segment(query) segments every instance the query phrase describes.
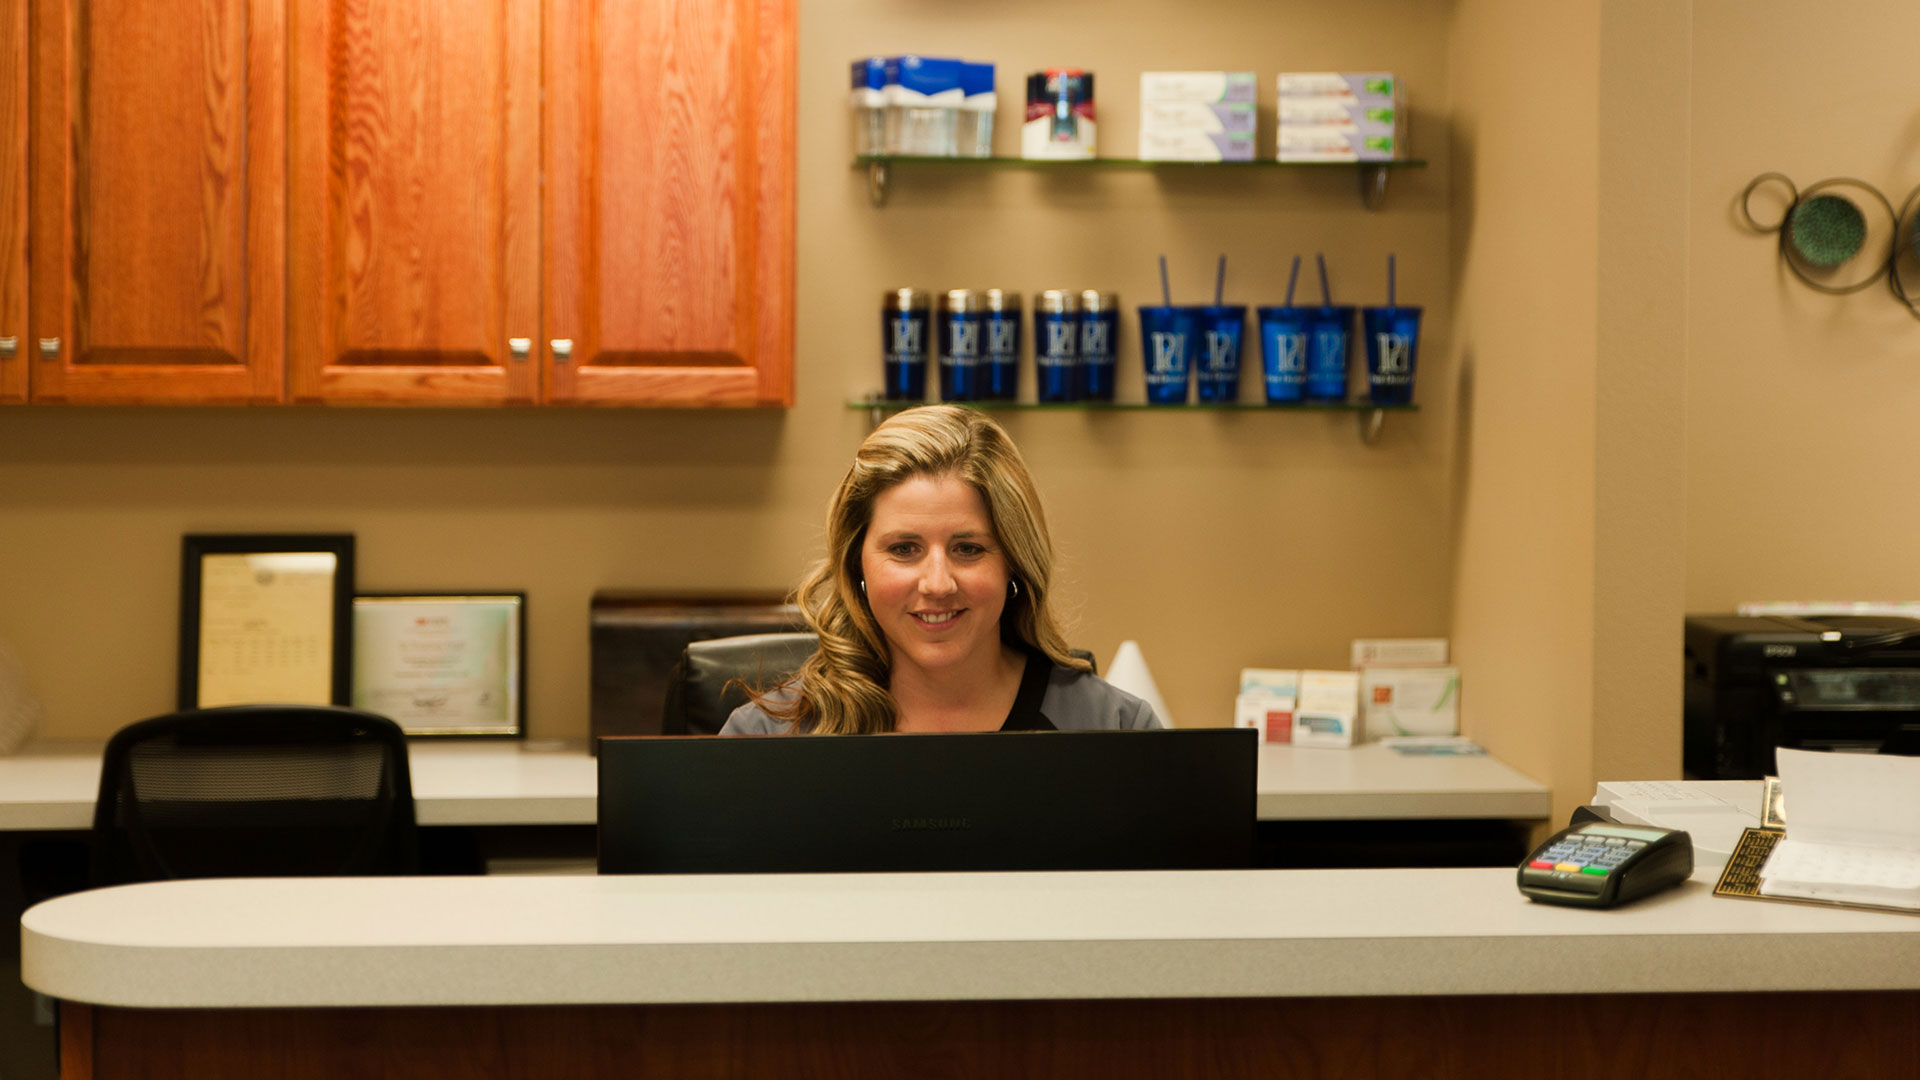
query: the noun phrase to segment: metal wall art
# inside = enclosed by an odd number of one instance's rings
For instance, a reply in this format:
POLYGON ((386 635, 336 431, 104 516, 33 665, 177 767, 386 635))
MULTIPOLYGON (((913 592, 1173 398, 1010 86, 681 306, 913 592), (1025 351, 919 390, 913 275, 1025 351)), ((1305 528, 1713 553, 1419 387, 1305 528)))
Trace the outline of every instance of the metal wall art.
POLYGON ((1897 211, 1887 196, 1865 181, 1847 177, 1826 178, 1801 190, 1784 174, 1769 172, 1757 176, 1744 188, 1737 207, 1745 225, 1757 233, 1777 234, 1781 261, 1805 286, 1830 295, 1843 295, 1866 289, 1884 276, 1892 293, 1916 318, 1920 318, 1920 299, 1905 283, 1910 280, 1920 283, 1920 232, 1916 232, 1916 210, 1920 208, 1920 187, 1913 190, 1897 211), (1757 194, 1781 206, 1777 217, 1769 221, 1756 216, 1754 204, 1757 194))

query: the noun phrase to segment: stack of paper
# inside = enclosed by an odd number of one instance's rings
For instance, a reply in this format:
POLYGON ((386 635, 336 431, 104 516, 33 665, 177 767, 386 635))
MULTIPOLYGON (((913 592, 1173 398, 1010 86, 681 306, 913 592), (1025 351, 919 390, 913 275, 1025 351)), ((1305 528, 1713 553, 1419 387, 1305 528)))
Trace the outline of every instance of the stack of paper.
POLYGON ((1610 781, 1598 784, 1592 803, 1607 808, 1616 821, 1627 824, 1641 824, 1687 831, 1693 840, 1696 868, 1722 867, 1735 849, 1744 830, 1760 824, 1761 782, 1755 781, 1610 781))
POLYGON ((1792 796, 1788 833, 1775 847, 1760 872, 1760 895, 1920 909, 1920 797, 1920 757, 1813 752, 1782 748, 1777 753, 1781 789, 1792 796))

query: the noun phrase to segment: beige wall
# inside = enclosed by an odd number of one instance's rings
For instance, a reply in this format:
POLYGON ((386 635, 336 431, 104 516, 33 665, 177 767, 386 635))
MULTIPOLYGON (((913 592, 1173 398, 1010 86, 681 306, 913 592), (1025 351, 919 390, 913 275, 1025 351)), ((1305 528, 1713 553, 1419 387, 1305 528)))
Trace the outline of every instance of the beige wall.
MULTIPOLYGON (((1354 3, 981 2, 965 5, 869 0, 801 5, 798 404, 787 413, 509 412, 20 408, 0 410, 0 635, 20 654, 48 709, 47 735, 94 738, 173 703, 179 535, 189 531, 341 530, 356 533, 363 589, 525 588, 530 595, 531 728, 538 735, 583 735, 587 722, 587 599, 596 587, 785 588, 815 552, 822 506, 867 421, 843 403, 877 385, 876 296, 889 286, 1103 287, 1136 304, 1158 290, 1155 255, 1166 252, 1181 301, 1207 294, 1216 255, 1229 255, 1229 300, 1275 302, 1293 253, 1326 252, 1341 300, 1383 300, 1385 254, 1398 252, 1401 298, 1429 306, 1418 415, 1393 417, 1377 447, 1362 447, 1350 416, 1042 413, 1008 418, 1046 493, 1079 642, 1106 662, 1124 637, 1137 638, 1178 721, 1226 723, 1240 666, 1343 666, 1353 636, 1445 634, 1450 622, 1454 491, 1450 266, 1447 7, 1407 0, 1354 3), (1256 69, 1270 102, 1272 73, 1285 68, 1391 68, 1411 86, 1426 170, 1397 176, 1384 213, 1361 212, 1350 172, 1263 170, 1229 173, 903 171, 888 208, 868 207, 861 176, 848 166, 843 105, 847 60, 858 54, 918 50, 997 60, 1003 94, 1018 95, 1025 71, 1056 64, 1093 68, 1109 154, 1132 153, 1139 70, 1206 66, 1256 69)), ((1500 486, 1526 482, 1528 457, 1498 465, 1500 486)), ((1467 704, 1501 693, 1491 674, 1469 684, 1467 704)), ((1125 387, 1138 392, 1138 352, 1129 328, 1125 387)), ((1527 396, 1529 375, 1507 386, 1485 375, 1489 392, 1527 396)), ((1570 573, 1544 554, 1534 566, 1549 577, 1570 573)))
POLYGON ((1453 638, 1463 674, 1464 729, 1521 770, 1556 787, 1557 803, 1564 804, 1590 772, 1594 628, 1594 512, 1598 11, 1594 5, 1544 5, 1518 0, 1487 0, 1456 5, 1450 58, 1454 164, 1455 355, 1457 468, 1453 638))
POLYGON ((1686 605, 1691 612, 1727 611, 1748 600, 1908 600, 1920 598, 1920 561, 1912 553, 1920 528, 1920 503, 1911 498, 1911 465, 1920 451, 1920 323, 1879 284, 1848 297, 1825 297, 1799 284, 1780 265, 1772 236, 1755 236, 1735 222, 1735 196, 1759 172, 1781 171, 1803 187, 1829 177, 1858 177, 1900 204, 1920 181, 1920 108, 1911 43, 1920 33, 1920 8, 1901 0, 1852 0, 1811 11, 1783 0, 1697 0, 1695 6, 1693 162, 1689 222, 1692 268, 1688 315, 1686 605))

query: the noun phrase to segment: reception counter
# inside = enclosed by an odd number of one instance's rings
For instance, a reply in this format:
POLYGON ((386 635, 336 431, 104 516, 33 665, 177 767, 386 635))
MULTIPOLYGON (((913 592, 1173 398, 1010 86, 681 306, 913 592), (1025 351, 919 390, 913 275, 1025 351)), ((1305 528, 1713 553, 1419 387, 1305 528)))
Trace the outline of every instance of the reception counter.
POLYGON ((941 875, 346 879, 167 882, 79 893, 37 905, 22 918, 23 974, 29 986, 63 1000, 65 1077, 170 1076, 341 1076, 370 1061, 432 1057, 436 1076, 635 1075, 644 1069, 736 1075, 872 1075, 934 1071, 952 1075, 1369 1075, 1411 1069, 1425 1075, 1753 1075, 1839 1056, 1868 1069, 1920 1059, 1920 919, 1900 915, 1715 898, 1704 879, 1615 912, 1532 905, 1517 893, 1510 869, 941 875))

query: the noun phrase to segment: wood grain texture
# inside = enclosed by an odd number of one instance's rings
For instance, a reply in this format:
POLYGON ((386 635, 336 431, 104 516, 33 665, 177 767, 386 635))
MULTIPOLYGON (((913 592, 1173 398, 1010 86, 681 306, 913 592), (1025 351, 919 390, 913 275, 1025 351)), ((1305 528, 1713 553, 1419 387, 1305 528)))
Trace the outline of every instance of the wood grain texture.
POLYGON ((282 120, 278 7, 262 0, 171 0, 104 11, 82 4, 35 4, 32 196, 32 336, 61 339, 57 356, 35 351, 31 388, 34 400, 114 403, 274 401, 280 397, 282 276, 274 271, 283 246, 277 211, 282 120))
POLYGON ((548 399, 583 404, 747 405, 791 403, 795 29, 793 0, 676 0, 640 5, 604 1, 549 10, 546 229, 547 336, 574 342, 570 362, 548 356, 548 399))
POLYGON ((529 1008, 159 1011, 92 1008, 92 1078, 159 1080, 275 1077, 288 1080, 383 1074, 441 1078, 693 1076, 794 1077, 1194 1078, 1473 1078, 1504 1077, 1613 1078, 1819 1076, 1831 1080, 1909 1076, 1920 1053, 1920 993, 1643 995, 1501 997, 557 1007, 529 1008))
POLYGON ((28 389, 27 282, 28 71, 27 0, 0 0, 0 404, 26 401, 28 389), (12 339, 10 351, 3 339, 12 339))
POLYGON ((532 402, 539 391, 536 366, 510 357, 508 338, 538 335, 538 184, 539 8, 537 0, 496 0, 456 5, 385 4, 372 0, 326 0, 298 7, 293 81, 291 384, 297 401, 454 404, 532 402))

